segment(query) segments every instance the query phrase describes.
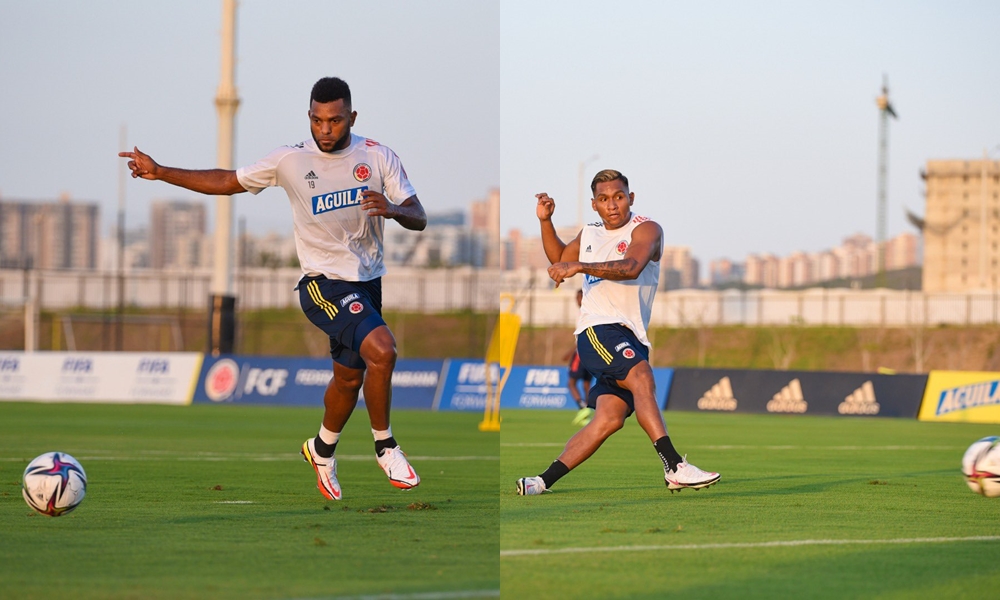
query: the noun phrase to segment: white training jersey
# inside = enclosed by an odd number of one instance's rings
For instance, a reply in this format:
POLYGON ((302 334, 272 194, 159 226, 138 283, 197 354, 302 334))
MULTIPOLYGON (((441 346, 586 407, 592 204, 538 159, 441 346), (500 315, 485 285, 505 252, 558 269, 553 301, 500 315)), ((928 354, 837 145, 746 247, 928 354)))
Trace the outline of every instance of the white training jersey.
POLYGON ((390 149, 364 137, 352 134, 348 148, 332 153, 322 152, 312 139, 298 144, 278 148, 254 164, 236 170, 239 183, 253 195, 270 186, 281 186, 287 194, 292 210, 296 249, 303 273, 322 274, 330 278, 348 281, 369 281, 385 274, 383 259, 384 217, 369 217, 361 208, 362 191, 373 190, 381 193, 396 205, 416 194, 397 155, 390 149))
MULTIPOLYGON (((575 334, 579 334, 591 326, 603 324, 621 324, 629 328, 644 345, 651 346, 647 338, 647 331, 659 278, 659 261, 649 261, 635 280, 608 280, 585 274, 583 278, 583 297, 575 334)), ((594 263, 622 260, 627 249, 631 245, 632 233, 637 226, 650 219, 632 213, 632 219, 627 224, 617 229, 609 230, 600 222, 585 225, 580 235, 579 262, 594 263)))

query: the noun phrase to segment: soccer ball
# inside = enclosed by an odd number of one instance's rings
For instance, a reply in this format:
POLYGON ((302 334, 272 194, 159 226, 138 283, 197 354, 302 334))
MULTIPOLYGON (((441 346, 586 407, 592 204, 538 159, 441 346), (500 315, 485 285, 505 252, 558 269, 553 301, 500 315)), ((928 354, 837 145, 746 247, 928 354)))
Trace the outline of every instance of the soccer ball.
POLYGON ((990 436, 978 440, 969 447, 962 460, 962 471, 968 485, 974 492, 990 498, 1000 497, 1000 436, 990 436))
POLYGON ((30 462, 25 471, 22 480, 22 493, 25 500, 32 509, 44 515, 56 517, 72 511, 81 503, 85 496, 87 481, 85 472, 79 462, 68 454, 60 452, 48 452, 37 457, 30 462))

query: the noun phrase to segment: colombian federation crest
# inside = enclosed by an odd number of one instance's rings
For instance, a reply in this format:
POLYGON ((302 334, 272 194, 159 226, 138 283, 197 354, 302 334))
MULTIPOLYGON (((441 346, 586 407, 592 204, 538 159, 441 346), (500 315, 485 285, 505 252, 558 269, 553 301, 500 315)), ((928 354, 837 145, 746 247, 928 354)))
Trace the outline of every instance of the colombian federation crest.
POLYGON ((359 314, 363 309, 363 305, 359 302, 352 302, 349 307, 349 311, 353 314, 359 314))
POLYGON ((624 255, 628 247, 628 243, 622 239, 616 246, 615 251, 620 255, 624 255))
POLYGON ((364 163, 359 163, 354 167, 353 174, 355 179, 359 182, 363 182, 367 181, 371 178, 372 174, 372 169, 368 164, 364 163))
POLYGON ((630 348, 626 348, 623 352, 623 356, 627 359, 631 359, 635 357, 635 351, 630 348))

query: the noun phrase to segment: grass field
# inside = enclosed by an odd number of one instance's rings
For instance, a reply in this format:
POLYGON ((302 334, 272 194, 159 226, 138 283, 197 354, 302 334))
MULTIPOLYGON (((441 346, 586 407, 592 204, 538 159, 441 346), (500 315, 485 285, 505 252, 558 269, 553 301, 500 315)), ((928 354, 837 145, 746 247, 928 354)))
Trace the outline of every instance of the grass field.
POLYGON ((354 414, 337 449, 344 501, 328 503, 316 489, 313 471, 296 453, 302 441, 317 430, 321 413, 315 409, 209 406, 184 407, 0 403, 0 598, 70 597, 75 598, 325 598, 379 594, 447 596, 459 592, 495 597, 499 588, 499 521, 495 480, 498 469, 498 435, 478 432, 479 415, 420 411, 394 411, 393 429, 423 481, 415 490, 404 492, 392 487, 376 464, 366 414, 354 414), (67 451, 81 461, 90 479, 86 499, 76 511, 56 519, 33 514, 20 496, 20 477, 30 458, 49 450, 67 451))
POLYGON ((667 412, 667 420, 674 443, 695 465, 722 473, 721 483, 708 489, 670 494, 663 484, 661 464, 634 418, 588 461, 556 484, 552 493, 531 497, 516 496, 515 478, 540 473, 556 456, 576 428, 569 423, 574 413, 562 411, 506 411, 501 442, 500 567, 503 597, 561 598, 992 598, 1000 587, 1000 499, 987 499, 970 492, 960 474, 960 461, 967 446, 980 437, 1000 432, 1000 426, 917 422, 908 420, 667 412))

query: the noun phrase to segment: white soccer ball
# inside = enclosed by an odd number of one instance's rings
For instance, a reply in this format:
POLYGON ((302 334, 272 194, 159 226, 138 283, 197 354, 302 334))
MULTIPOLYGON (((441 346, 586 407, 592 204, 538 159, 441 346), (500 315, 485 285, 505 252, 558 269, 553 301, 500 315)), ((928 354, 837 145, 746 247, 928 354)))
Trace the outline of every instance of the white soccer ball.
POLYGON ((68 454, 60 452, 48 452, 37 457, 30 462, 25 471, 22 480, 22 493, 25 500, 32 509, 44 515, 56 517, 68 513, 77 507, 84 499, 87 483, 85 471, 78 461, 68 454))
POLYGON ((1000 497, 1000 436, 991 436, 980 439, 970 446, 963 457, 962 464, 962 471, 968 485, 974 492, 990 498, 1000 497))

